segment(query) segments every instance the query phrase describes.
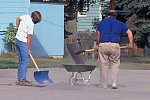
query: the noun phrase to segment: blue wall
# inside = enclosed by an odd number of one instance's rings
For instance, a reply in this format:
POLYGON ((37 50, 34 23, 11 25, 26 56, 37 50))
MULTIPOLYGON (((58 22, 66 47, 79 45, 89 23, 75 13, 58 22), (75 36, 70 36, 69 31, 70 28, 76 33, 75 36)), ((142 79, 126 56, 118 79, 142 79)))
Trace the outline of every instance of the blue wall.
POLYGON ((30 13, 35 10, 37 10, 41 12, 42 16, 42 20, 40 24, 35 25, 33 38, 31 46, 31 48, 33 55, 40 56, 63 56, 64 54, 64 5, 60 5, 46 4, 41 4, 31 3, 30 8, 30 13))
MULTIPOLYGON (((40 4, 32 3, 30 4, 29 0, 0 0, 0 31, 2 30, 6 30, 6 27, 8 27, 9 23, 13 22, 15 26, 16 17, 25 14, 31 14, 31 12, 35 10, 39 10, 41 12, 43 19, 41 23, 36 25, 35 25, 33 38, 32 40, 31 49, 34 56, 63 56, 64 54, 64 5, 45 4, 40 4)), ((0 35, 0 52, 6 51, 8 51, 4 49, 4 44, 2 40, 4 36, 4 35, 0 35)), ((1 34, 2 34, 2 32, 0 33, 1 34)))
POLYGON ((6 30, 6 28, 10 22, 11 22, 15 24, 16 17, 23 14, 28 13, 29 5, 29 0, 0 0, 0 30, 6 30))
POLYGON ((4 45, 4 44, 3 40, 4 36, 2 32, 0 32, 0 55, 3 55, 5 52, 4 48, 5 50, 4 45))
POLYGON ((29 0, 0 0, 0 56, 1 55, 6 52, 7 52, 7 49, 4 48, 4 44, 3 40, 4 36, 3 33, 5 32, 1 32, 1 31, 5 31, 9 24, 9 23, 13 23, 15 26, 16 18, 16 17, 23 14, 27 14, 29 9, 29 0))

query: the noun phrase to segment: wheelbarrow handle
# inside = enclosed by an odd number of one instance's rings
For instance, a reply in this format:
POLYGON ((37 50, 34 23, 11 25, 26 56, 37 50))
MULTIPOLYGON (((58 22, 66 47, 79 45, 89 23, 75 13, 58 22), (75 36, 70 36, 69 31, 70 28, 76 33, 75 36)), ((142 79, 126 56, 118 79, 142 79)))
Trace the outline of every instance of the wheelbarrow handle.
POLYGON ((93 49, 89 49, 85 50, 85 52, 90 52, 95 50, 93 49))
POLYGON ((121 49, 125 49, 129 47, 127 46, 120 46, 121 49))
POLYGON ((78 55, 84 52, 91 52, 95 50, 93 49, 85 49, 87 50, 82 50, 75 53, 77 55, 78 55))
MULTIPOLYGON (((94 47, 96 48, 90 49, 82 50, 75 53, 76 55, 80 55, 78 54, 85 52, 90 52, 98 50, 98 47, 94 47)), ((123 49, 124 48, 128 48, 128 46, 122 46, 119 48, 123 49)))
POLYGON ((38 66, 35 61, 31 53, 29 55, 32 60, 32 61, 34 64, 37 70, 40 71, 40 68, 39 70, 38 66))

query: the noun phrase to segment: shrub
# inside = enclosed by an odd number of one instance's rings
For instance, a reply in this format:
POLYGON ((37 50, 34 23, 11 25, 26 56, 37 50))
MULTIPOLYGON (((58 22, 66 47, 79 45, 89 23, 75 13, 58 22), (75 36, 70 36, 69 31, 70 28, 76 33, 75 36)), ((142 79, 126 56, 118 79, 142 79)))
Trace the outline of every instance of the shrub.
POLYGON ((9 48, 7 47, 10 46, 10 51, 15 51, 15 38, 17 31, 16 27, 12 24, 14 23, 10 23, 8 27, 6 28, 6 32, 4 34, 5 36, 4 37, 5 47, 9 48))

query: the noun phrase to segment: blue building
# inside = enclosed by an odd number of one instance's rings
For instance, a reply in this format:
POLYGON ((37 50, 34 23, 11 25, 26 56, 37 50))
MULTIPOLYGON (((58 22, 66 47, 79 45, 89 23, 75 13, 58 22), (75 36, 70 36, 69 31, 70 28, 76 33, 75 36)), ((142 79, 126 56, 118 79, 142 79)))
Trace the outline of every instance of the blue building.
POLYGON ((42 19, 41 23, 37 24, 34 29, 34 33, 31 45, 31 50, 34 56, 63 56, 64 54, 64 5, 61 3, 57 4, 55 3, 31 2, 29 1, 31 0, 0 0, 0 41, 0 52, 6 52, 8 51, 4 48, 4 44, 3 39, 4 38, 3 31, 5 31, 9 24, 9 23, 13 23, 15 26, 16 17, 25 14, 31 14, 31 12, 36 10, 40 11, 42 15, 42 19))

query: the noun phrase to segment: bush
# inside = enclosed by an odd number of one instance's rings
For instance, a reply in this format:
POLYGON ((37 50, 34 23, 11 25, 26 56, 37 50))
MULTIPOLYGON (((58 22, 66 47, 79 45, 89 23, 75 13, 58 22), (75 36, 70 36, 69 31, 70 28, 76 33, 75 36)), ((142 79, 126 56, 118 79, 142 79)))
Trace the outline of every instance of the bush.
POLYGON ((12 24, 14 23, 10 23, 8 27, 6 28, 6 32, 3 34, 5 35, 4 38, 5 46, 7 49, 9 45, 10 47, 10 51, 15 51, 15 38, 17 31, 16 27, 12 24))

